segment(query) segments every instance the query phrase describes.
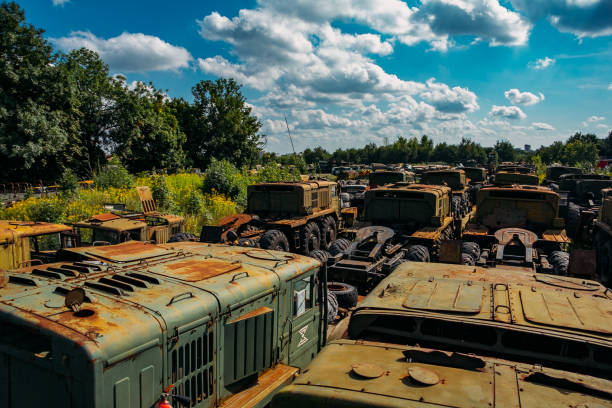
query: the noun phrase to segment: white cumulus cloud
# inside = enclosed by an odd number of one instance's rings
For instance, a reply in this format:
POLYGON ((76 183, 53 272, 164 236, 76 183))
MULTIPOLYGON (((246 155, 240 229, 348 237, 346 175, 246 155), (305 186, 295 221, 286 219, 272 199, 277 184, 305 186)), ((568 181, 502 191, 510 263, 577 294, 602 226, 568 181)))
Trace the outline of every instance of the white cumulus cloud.
POLYGON ((107 39, 100 38, 89 32, 72 32, 71 36, 51 39, 60 49, 67 51, 84 47, 97 52, 100 56, 114 71, 133 72, 158 71, 174 70, 187 67, 193 58, 185 48, 172 45, 157 37, 138 33, 123 33, 119 36, 107 39))
POLYGON ((541 93, 537 95, 530 92, 520 92, 518 89, 514 88, 504 92, 505 97, 513 104, 518 105, 523 105, 527 106, 537 104, 545 99, 544 95, 541 93))
POLYGON ((529 63, 528 66, 534 69, 538 70, 542 70, 550 67, 554 65, 556 61, 555 59, 549 57, 545 57, 545 58, 538 59, 529 63))
POLYGON ((498 117, 515 120, 521 120, 526 118, 527 116, 519 107, 515 106, 501 106, 493 105, 489 115, 493 116, 498 117))
POLYGON ((53 5, 56 6, 62 6, 70 1, 71 0, 52 0, 53 5))
POLYGON ((540 122, 534 122, 533 124, 532 122, 532 126, 535 130, 548 131, 552 131, 556 129, 551 125, 546 123, 540 122))

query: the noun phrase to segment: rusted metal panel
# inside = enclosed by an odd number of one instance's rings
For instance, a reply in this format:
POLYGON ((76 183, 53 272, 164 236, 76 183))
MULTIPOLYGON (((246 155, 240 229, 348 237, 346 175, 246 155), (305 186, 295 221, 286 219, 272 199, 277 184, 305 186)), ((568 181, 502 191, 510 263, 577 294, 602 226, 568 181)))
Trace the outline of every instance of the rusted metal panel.
POLYGON ((117 215, 112 213, 104 213, 100 214, 94 215, 90 218, 93 220, 104 222, 104 221, 108 221, 121 218, 117 215))
POLYGON ((0 245, 8 239, 12 239, 13 236, 26 237, 30 237, 42 235, 72 231, 72 227, 65 225, 39 222, 19 221, 0 220, 0 245))
POLYGON ((597 277, 596 268, 596 250, 578 249, 571 249, 568 272, 570 276, 583 277, 591 279, 597 277))
POLYGON ((441 242, 438 256, 439 262, 445 263, 460 264, 462 263, 462 256, 461 247, 462 241, 456 240, 446 240, 441 242))
POLYGON ((477 313, 482 309, 483 295, 483 286, 476 284, 447 281, 436 282, 422 281, 417 281, 406 293, 406 297, 403 303, 404 307, 408 308, 451 312, 468 313, 477 313))
POLYGON ((85 248, 80 250, 80 252, 96 258, 100 258, 106 260, 120 263, 153 258, 172 254, 172 251, 152 244, 138 241, 129 241, 124 243, 113 245, 85 248))
POLYGON ((564 230, 562 230, 548 229, 542 233, 542 239, 549 241, 561 243, 571 243, 571 239, 567 236, 564 230))
POLYGON ((183 261, 169 264, 166 266, 162 266, 167 272, 169 274, 182 280, 190 282, 196 282, 243 268, 240 263, 232 263, 225 261, 210 259, 190 259, 183 261))
POLYGON ((155 201, 152 196, 152 194, 148 186, 137 186, 136 189, 138 193, 141 203, 142 209, 145 213, 149 212, 153 212, 157 211, 157 207, 155 201))

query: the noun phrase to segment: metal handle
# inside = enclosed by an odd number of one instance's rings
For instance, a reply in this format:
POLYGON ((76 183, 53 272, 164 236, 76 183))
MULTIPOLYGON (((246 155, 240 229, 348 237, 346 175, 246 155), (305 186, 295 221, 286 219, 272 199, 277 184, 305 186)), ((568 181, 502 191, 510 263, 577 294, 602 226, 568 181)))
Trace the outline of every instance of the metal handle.
POLYGON ((166 306, 169 306, 176 301, 182 300, 194 297, 192 293, 193 292, 186 292, 181 294, 173 296, 170 301, 166 306))
POLYGON ((249 276, 248 272, 244 271, 245 272, 240 272, 234 275, 230 281, 231 282, 233 282, 238 279, 242 274, 242 277, 249 277, 249 276))

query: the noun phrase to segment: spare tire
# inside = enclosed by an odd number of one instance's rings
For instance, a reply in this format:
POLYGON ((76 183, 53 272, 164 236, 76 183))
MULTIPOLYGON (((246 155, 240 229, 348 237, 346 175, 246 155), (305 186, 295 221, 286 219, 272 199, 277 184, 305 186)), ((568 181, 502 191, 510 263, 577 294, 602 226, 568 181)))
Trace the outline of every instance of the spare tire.
POLYGON ((562 251, 553 251, 549 257, 549 261, 553 268, 553 273, 556 275, 567 276, 569 264, 569 253, 562 251))
POLYGON ((259 247, 264 249, 277 250, 282 251, 289 252, 289 245, 286 235, 279 230, 273 229, 265 232, 261 237, 259 241, 259 247))
POLYGON ((573 203, 569 203, 568 206, 567 215, 566 232, 569 237, 572 238, 576 235, 580 220, 580 206, 573 203))
POLYGON ((314 222, 309 222, 301 229, 301 235, 302 253, 308 256, 311 252, 320 248, 321 237, 321 233, 318 225, 314 222))
POLYGON ((461 245, 461 252, 466 254, 470 256, 475 261, 479 259, 481 250, 478 244, 474 242, 463 242, 461 245))
POLYGON ((420 245, 411 245, 407 250, 405 257, 405 259, 412 261, 421 262, 430 262, 430 256, 428 248, 424 246, 420 245))
POLYGON ((327 286, 328 292, 332 292, 336 296, 338 303, 339 307, 348 309, 356 306, 358 301, 358 296, 357 289, 353 286, 345 283, 339 282, 328 282, 327 286))
POLYGON ((462 202, 461 197, 455 196, 453 196, 451 202, 451 210, 453 214, 453 215, 457 215, 461 216, 462 214, 462 202))
POLYGON ((195 242, 199 241, 199 238, 195 235, 190 233, 184 232, 179 232, 181 233, 176 233, 171 236, 168 240, 167 243, 179 242, 183 242, 190 241, 195 242))
POLYGON ((474 258, 469 254, 464 252, 461 255, 462 259, 461 260, 461 264, 464 265, 469 265, 474 266, 475 264, 474 258))
POLYGON ((351 243, 348 239, 341 238, 332 242, 329 247, 329 253, 333 256, 335 256, 339 254, 344 252, 350 247, 351 243))
POLYGON ((328 323, 332 323, 335 319, 338 313, 338 301, 336 295, 332 292, 328 290, 327 293, 327 321, 328 323))
POLYGON ((329 257, 329 253, 326 251, 319 249, 311 252, 309 256, 312 258, 319 260, 324 266, 327 262, 329 257))

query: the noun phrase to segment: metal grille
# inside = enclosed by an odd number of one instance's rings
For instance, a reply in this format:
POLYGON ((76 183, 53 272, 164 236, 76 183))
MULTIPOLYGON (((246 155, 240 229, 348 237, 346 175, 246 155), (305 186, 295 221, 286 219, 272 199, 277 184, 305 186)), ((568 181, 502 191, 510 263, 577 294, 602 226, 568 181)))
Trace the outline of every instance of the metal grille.
POLYGON ((228 385, 261 371, 272 366, 273 326, 274 313, 272 309, 250 318, 242 319, 225 324, 224 365, 224 383, 228 385))
POLYGON ((319 195, 318 191, 314 191, 311 195, 311 204, 312 208, 318 208, 319 206, 318 199, 318 195, 319 195))
POLYGON ((213 369, 213 361, 214 339, 212 331, 208 331, 206 326, 201 326, 187 333, 180 334, 179 342, 175 345, 170 353, 170 383, 176 385, 173 389, 172 393, 188 396, 191 400, 190 407, 199 407, 209 405, 205 402, 213 393, 214 376, 213 369))

